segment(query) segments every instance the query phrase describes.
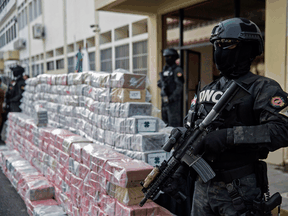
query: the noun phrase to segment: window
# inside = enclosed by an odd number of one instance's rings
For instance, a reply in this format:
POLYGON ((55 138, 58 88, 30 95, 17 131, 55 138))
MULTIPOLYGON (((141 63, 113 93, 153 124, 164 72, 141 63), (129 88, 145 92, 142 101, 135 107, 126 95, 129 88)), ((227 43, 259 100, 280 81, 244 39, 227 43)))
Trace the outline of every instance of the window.
POLYGON ((34 0, 33 3, 34 14, 34 18, 38 17, 38 13, 37 0, 34 0))
POLYGON ((37 75, 35 68, 36 69, 35 65, 32 65, 32 76, 34 77, 38 76, 37 75))
POLYGON ((31 22, 33 19, 33 13, 32 6, 32 2, 30 2, 29 5, 29 21, 31 22))
POLYGON ((54 70, 54 61, 49 61, 51 62, 47 62, 47 70, 54 70))
POLYGON ((56 69, 64 69, 64 59, 59 59, 61 60, 56 60, 56 69))
POLYGON ((38 16, 42 14, 42 7, 41 3, 42 5, 41 0, 38 0, 38 5, 37 3, 38 9, 38 16))
POLYGON ((14 23, 14 36, 16 39, 17 36, 17 34, 16 31, 17 33, 16 28, 16 23, 14 23))
POLYGON ((89 64, 90 70, 95 70, 95 52, 91 52, 87 55, 89 55, 89 64))
POLYGON ((119 46, 115 48, 115 69, 121 68, 124 69, 129 70, 129 44, 125 45, 119 46))
POLYGON ((147 40, 144 41, 133 43, 133 73, 142 74, 148 75, 147 74, 148 69, 147 60, 148 53, 147 48, 147 40))
POLYGON ((72 57, 68 57, 67 61, 68 59, 68 73, 73 73, 75 71, 75 67, 76 67, 74 64, 74 56, 72 57))
POLYGON ((112 48, 107 48, 109 49, 101 50, 101 71, 112 72, 112 48))
POLYGON ((22 11, 24 11, 23 14, 23 21, 24 19, 23 23, 23 27, 25 27, 27 24, 27 7, 24 7, 26 8, 22 11))
POLYGON ((44 72, 44 63, 41 63, 41 69, 40 74, 43 74, 44 72))
POLYGON ((20 12, 18 16, 18 27, 20 31, 22 28, 22 21, 23 23, 22 16, 22 12, 20 12))

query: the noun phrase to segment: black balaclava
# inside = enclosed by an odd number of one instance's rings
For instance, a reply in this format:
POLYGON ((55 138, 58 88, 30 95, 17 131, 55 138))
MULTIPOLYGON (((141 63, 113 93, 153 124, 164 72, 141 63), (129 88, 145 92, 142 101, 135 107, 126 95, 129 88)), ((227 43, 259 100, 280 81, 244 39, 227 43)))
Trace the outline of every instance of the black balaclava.
POLYGON ((170 66, 174 65, 176 60, 177 60, 177 57, 172 55, 170 56, 165 56, 165 61, 168 66, 170 66))
POLYGON ((255 57, 253 57, 252 52, 253 48, 253 44, 246 42, 241 42, 233 49, 221 49, 223 48, 217 46, 214 53, 214 58, 217 69, 226 77, 229 78, 237 78, 249 72, 250 70, 251 63, 255 57))

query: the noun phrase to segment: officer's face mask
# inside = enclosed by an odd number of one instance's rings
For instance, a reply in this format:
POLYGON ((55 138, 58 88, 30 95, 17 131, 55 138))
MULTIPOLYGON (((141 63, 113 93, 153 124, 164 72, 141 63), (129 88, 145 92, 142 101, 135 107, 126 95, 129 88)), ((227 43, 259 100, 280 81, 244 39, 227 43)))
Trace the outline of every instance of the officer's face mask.
POLYGON ((172 66, 174 63, 175 65, 175 62, 176 60, 174 56, 165 56, 165 61, 167 65, 172 66))
POLYGON ((221 39, 223 40, 216 40, 214 43, 215 52, 214 53, 214 58, 217 69, 225 76, 229 78, 235 78, 240 76, 250 71, 251 59, 252 46, 248 46, 248 44, 242 43, 236 40, 226 40, 221 39))

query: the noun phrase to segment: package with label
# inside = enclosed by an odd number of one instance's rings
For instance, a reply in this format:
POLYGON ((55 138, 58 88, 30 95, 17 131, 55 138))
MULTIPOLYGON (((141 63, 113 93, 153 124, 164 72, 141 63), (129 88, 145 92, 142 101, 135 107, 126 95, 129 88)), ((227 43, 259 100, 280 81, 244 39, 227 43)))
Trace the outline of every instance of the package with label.
POLYGON ((128 158, 130 159, 125 159, 110 161, 108 160, 106 164, 105 162, 104 169, 104 174, 107 180, 112 183, 121 187, 135 187, 139 186, 140 182, 143 181, 153 168, 152 166, 142 161, 132 159, 128 158))
POLYGON ((158 132, 154 132, 156 133, 145 133, 135 134, 132 139, 131 142, 130 150, 136 151, 140 151, 144 152, 146 151, 161 150, 163 146, 168 138, 168 137, 166 133, 158 132))
POLYGON ((110 101, 110 88, 98 88, 98 92, 99 90, 98 95, 99 93, 98 101, 103 102, 109 103, 110 101))
POLYGON ((80 163, 82 163, 82 149, 86 146, 91 144, 87 143, 73 143, 71 147, 71 156, 72 158, 80 163))
POLYGON ((128 133, 133 134, 149 132, 157 132, 166 125, 161 119, 151 116, 134 116, 126 119, 125 124, 125 132, 128 133))
POLYGON ((130 73, 127 73, 115 70, 111 75, 111 87, 114 88, 121 88, 140 89, 145 89, 146 81, 146 75, 130 73))
POLYGON ((104 149, 112 149, 106 146, 101 146, 93 143, 89 143, 89 145, 88 145, 84 147, 83 146, 82 153, 82 157, 81 162, 82 160, 83 164, 89 167, 90 167, 90 156, 95 153, 96 155, 98 150, 99 152, 99 148, 104 149))
POLYGON ((110 99, 111 97, 111 102, 117 102, 121 103, 130 102, 145 102, 146 92, 146 90, 145 89, 141 90, 136 89, 120 88, 112 88, 111 90, 111 94, 110 99))
POLYGON ((32 201, 49 199, 54 197, 55 193, 54 187, 45 177, 41 176, 28 176, 30 177, 25 177, 19 181, 18 186, 18 190, 21 195, 32 201))
POLYGON ((125 118, 137 115, 146 116, 151 116, 152 114, 152 104, 147 102, 126 102, 128 103, 121 104, 120 113, 119 112, 119 117, 123 117, 125 118))
POLYGON ((91 143, 91 141, 85 138, 78 135, 73 135, 75 136, 70 136, 65 138, 62 145, 63 151, 69 154, 70 156, 70 152, 72 143, 91 143))

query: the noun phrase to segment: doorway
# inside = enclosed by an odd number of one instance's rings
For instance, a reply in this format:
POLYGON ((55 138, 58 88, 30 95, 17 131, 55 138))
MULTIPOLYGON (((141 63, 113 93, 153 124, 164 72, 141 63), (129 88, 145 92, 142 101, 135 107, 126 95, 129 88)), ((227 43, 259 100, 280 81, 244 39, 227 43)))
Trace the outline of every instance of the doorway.
POLYGON ((197 92, 199 82, 201 78, 201 53, 192 50, 186 49, 184 51, 184 77, 185 81, 183 95, 183 116, 185 117, 187 114, 191 104, 191 102, 197 92))

